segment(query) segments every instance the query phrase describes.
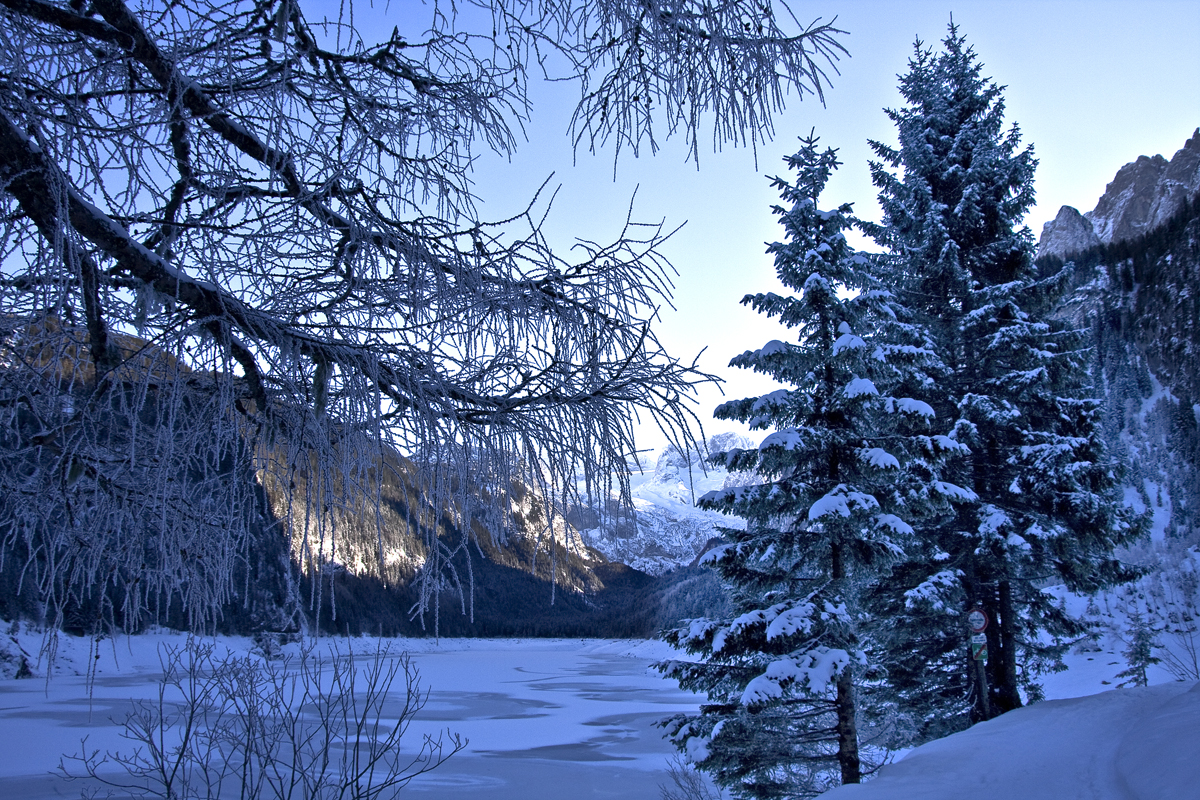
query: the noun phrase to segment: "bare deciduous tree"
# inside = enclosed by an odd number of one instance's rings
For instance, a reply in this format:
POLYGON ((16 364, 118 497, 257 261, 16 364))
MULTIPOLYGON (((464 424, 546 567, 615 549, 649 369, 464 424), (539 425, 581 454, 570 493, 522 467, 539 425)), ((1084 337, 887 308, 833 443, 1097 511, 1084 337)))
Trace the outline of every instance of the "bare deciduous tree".
MULTIPOLYGON (((293 0, 0 0, 0 175, 3 341, 0 374, 0 527, 4 556, 58 613, 72 604, 125 624, 177 601, 196 624, 209 623, 254 571, 251 546, 264 504, 251 476, 268 471, 286 488, 303 471, 306 498, 296 513, 324 522, 353 495, 377 498, 383 449, 396 448, 416 463, 428 509, 462 520, 504 506, 518 463, 545 483, 548 497, 569 489, 582 468, 589 493, 622 476, 636 412, 651 415, 675 440, 686 436, 692 414, 683 401, 705 374, 663 352, 649 323, 670 292, 672 268, 658 251, 669 231, 632 221, 615 243, 581 242, 569 256, 552 250, 541 232, 548 203, 538 198, 514 218, 489 224, 476 214, 469 169, 479 151, 511 152, 529 115, 527 67, 578 83, 581 95, 570 129, 577 146, 657 147, 656 133, 684 135, 696 156, 701 127, 711 122, 714 145, 761 141, 788 91, 821 93, 841 47, 831 24, 778 22, 771 2, 672 0, 491 0, 397 12, 402 23, 373 43, 364 37, 348 1, 312 18, 293 0)), ((457 544, 438 543, 435 524, 426 525, 426 575, 433 581, 457 544)))

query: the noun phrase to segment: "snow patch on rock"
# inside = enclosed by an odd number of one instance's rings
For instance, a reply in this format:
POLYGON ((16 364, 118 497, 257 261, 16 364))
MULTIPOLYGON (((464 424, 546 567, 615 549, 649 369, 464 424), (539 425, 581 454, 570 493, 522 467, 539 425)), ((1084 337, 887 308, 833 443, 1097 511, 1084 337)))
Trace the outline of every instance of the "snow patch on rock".
POLYGON ((609 559, 655 575, 694 563, 713 539, 720 536, 719 528, 743 528, 745 522, 739 518, 696 507, 695 502, 702 497, 716 498, 724 490, 735 490, 757 482, 755 476, 728 470, 707 461, 708 455, 739 449, 754 449, 758 446, 751 440, 733 433, 721 433, 707 440, 704 453, 684 452, 672 445, 663 450, 651 464, 648 460, 631 478, 632 508, 621 508, 616 497, 608 498, 607 514, 599 514, 596 509, 576 510, 572 517, 586 543, 609 559))

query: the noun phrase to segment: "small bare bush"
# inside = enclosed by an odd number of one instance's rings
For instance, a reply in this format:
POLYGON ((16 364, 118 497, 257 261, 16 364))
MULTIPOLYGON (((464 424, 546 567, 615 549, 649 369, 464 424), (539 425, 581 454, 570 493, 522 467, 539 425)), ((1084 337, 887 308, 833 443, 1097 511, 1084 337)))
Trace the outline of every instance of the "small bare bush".
POLYGON ((429 695, 421 690, 418 671, 406 653, 394 655, 383 645, 364 663, 350 651, 321 660, 308 649, 298 657, 266 662, 250 656, 216 657, 213 646, 193 640, 183 647, 167 647, 160 652, 163 672, 155 699, 138 702, 124 720, 122 736, 134 744, 132 752, 88 751, 85 737, 79 755, 65 756, 59 768, 70 779, 89 779, 104 787, 85 790, 85 796, 107 795, 174 800, 374 800, 393 797, 415 778, 436 768, 467 744, 462 737, 449 731, 436 737, 424 734, 416 747, 405 747, 404 736, 429 695))
POLYGON ((722 800, 725 796, 723 792, 713 784, 711 780, 692 765, 677 755, 671 759, 668 765, 668 775, 673 786, 660 785, 660 800, 722 800))

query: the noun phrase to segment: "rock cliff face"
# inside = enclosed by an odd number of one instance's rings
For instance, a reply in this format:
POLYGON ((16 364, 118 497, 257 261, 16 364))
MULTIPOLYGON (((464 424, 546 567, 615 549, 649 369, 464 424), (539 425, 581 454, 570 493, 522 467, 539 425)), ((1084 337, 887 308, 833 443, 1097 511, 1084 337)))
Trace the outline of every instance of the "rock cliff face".
POLYGON ((1162 155, 1142 156, 1120 168, 1093 210, 1083 215, 1070 206, 1063 206, 1054 220, 1044 225, 1038 249, 1038 257, 1052 256, 1062 258, 1084 251, 1098 244, 1113 244, 1134 239, 1162 226, 1177 214, 1186 201, 1200 193, 1200 127, 1169 162, 1162 155))
POLYGON ((1065 260, 1073 291, 1057 307, 1055 315, 1072 327, 1091 331, 1088 345, 1096 394, 1105 401, 1102 411, 1109 453, 1125 469, 1125 501, 1137 510, 1147 512, 1155 538, 1200 545, 1200 129, 1171 160, 1142 157, 1120 169, 1093 212, 1083 216, 1068 206, 1044 229, 1039 249, 1040 263, 1047 272, 1057 271, 1065 260))
POLYGON ((1045 224, 1038 249, 1038 257, 1052 256, 1062 258, 1099 246, 1102 242, 1096 234, 1090 221, 1076 209, 1070 206, 1062 206, 1055 219, 1045 224))

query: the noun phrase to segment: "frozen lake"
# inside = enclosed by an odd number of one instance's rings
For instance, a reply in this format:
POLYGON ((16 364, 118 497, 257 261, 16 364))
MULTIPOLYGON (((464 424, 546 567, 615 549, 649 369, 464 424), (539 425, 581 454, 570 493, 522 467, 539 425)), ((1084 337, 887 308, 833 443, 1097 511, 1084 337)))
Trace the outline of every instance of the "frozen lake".
MULTIPOLYGON (((394 646, 409 649, 431 696, 409 731, 410 741, 448 728, 469 740, 468 747, 435 771, 414 781, 402 794, 412 798, 495 800, 623 797, 656 800, 672 749, 653 722, 678 711, 696 709, 697 698, 658 676, 648 665, 670 653, 660 642, 578 640, 408 640, 394 646)), ((47 683, 43 679, 0 680, 0 796, 9 800, 78 797, 83 785, 52 776, 62 753, 79 753, 81 737, 88 736, 88 749, 128 749, 113 721, 123 719, 132 699, 153 694, 158 667, 156 648, 159 642, 182 643, 182 637, 152 636, 104 644, 96 657, 84 651, 86 642, 64 642, 59 654, 60 672, 47 683), (99 665, 90 701, 83 673, 89 660, 99 665)), ((242 653, 250 646, 247 641, 226 637, 220 645, 242 653)), ((37 637, 21 636, 25 650, 36 652, 37 637)), ((373 651, 371 640, 354 640, 356 651, 373 651)))

